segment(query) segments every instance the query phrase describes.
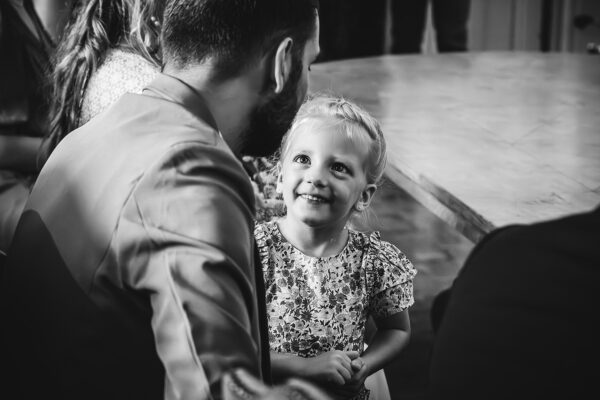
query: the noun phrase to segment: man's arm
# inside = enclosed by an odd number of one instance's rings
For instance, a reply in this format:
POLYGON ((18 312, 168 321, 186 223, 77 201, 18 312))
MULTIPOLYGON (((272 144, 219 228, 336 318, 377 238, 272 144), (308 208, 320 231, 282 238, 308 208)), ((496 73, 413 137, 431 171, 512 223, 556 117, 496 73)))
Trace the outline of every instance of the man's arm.
MULTIPOLYGON (((129 242, 135 255, 125 279, 138 290, 149 291, 153 313, 152 324, 158 353, 166 372, 166 392, 177 398, 207 398, 209 388, 213 397, 220 398, 220 382, 225 372, 232 368, 241 367, 260 378, 260 348, 253 254, 252 218, 253 214, 253 193, 247 177, 241 167, 228 152, 209 146, 182 145, 169 159, 158 166, 158 171, 146 175, 140 182, 127 209, 134 226, 128 227, 128 218, 121 218, 123 235, 130 228, 138 231, 129 242), (147 243, 135 243, 135 237, 141 235, 148 238, 147 243)), ((128 259, 132 259, 124 248, 121 254, 128 259)))

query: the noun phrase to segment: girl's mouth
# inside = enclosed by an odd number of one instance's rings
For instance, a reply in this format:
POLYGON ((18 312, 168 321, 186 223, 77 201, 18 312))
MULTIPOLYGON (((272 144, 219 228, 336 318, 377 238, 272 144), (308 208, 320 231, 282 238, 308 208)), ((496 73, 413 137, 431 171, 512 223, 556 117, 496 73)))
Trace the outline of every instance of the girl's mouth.
POLYGON ((310 194, 301 194, 298 196, 310 202, 321 203, 322 203, 329 202, 327 201, 329 200, 324 197, 318 195, 310 194))

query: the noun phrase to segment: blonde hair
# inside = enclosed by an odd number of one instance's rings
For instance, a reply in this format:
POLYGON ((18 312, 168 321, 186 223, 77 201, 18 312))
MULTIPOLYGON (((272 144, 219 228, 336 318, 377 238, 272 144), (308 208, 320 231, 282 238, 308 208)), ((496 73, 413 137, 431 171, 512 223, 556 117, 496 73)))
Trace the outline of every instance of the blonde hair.
POLYGON ((385 139, 378 121, 365 110, 356 104, 341 97, 328 94, 321 93, 312 96, 301 106, 290 129, 283 139, 281 147, 281 161, 285 158, 290 147, 291 139, 301 128, 305 128, 309 125, 315 123, 321 126, 329 124, 332 128, 337 127, 350 139, 355 140, 359 137, 367 138, 370 143, 367 164, 365 170, 368 184, 380 185, 385 169, 387 160, 385 139))

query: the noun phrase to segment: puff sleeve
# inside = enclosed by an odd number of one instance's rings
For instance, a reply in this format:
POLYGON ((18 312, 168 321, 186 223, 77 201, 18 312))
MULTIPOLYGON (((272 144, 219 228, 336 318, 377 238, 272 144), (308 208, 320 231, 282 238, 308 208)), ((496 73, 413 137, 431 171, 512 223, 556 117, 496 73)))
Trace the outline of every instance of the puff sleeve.
POLYGON ((407 309, 414 303, 413 288, 413 280, 417 271, 405 255, 393 244, 381 240, 379 232, 374 232, 369 237, 370 244, 364 261, 367 278, 368 306, 369 314, 376 318, 384 318, 407 309))

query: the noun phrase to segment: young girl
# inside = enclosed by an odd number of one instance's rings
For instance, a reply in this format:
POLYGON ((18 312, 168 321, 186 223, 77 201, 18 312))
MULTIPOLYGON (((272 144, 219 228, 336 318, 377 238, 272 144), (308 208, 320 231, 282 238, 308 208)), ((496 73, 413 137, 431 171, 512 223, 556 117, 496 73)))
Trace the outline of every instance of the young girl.
POLYGON ((410 327, 407 308, 413 304, 413 278, 416 272, 409 260, 393 245, 380 239, 379 233, 366 234, 348 228, 351 217, 364 212, 371 202, 378 182, 383 175, 386 159, 384 138, 377 121, 361 108, 343 99, 319 95, 302 106, 290 131, 283 140, 277 188, 284 198, 287 214, 280 219, 256 225, 255 234, 262 262, 266 288, 272 368, 275 379, 297 376, 319 384, 337 398, 369 398, 369 392, 363 384, 366 377, 383 367, 398 355, 409 339, 410 327), (377 332, 366 350, 364 340, 366 320, 371 315, 377 324, 377 332))

